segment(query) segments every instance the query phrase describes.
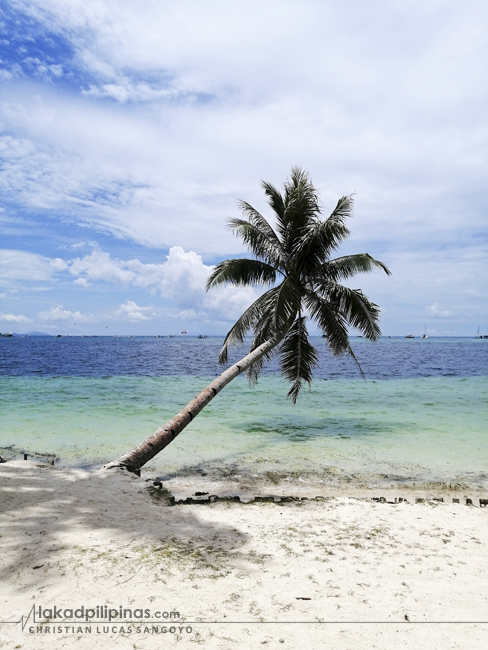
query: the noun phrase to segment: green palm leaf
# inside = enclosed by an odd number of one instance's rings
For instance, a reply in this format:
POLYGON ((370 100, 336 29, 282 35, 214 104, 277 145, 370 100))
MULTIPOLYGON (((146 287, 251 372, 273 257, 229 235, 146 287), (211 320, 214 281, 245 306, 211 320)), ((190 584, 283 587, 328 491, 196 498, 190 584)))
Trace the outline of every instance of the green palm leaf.
MULTIPOLYGON (((326 221, 317 221, 308 227, 303 229, 303 233, 294 241, 293 255, 301 261, 301 271, 308 274, 317 270, 317 267, 325 262, 330 256, 331 252, 337 248, 341 242, 349 236, 350 232, 345 223, 341 212, 334 212, 326 221)), ((343 197, 340 202, 353 201, 348 197, 343 197)))
POLYGON ((329 302, 313 292, 308 292, 305 298, 305 302, 309 311, 318 324, 323 336, 327 341, 329 349, 337 356, 342 354, 348 352, 357 365, 361 375, 365 378, 363 371, 350 345, 348 336, 347 325, 347 315, 340 313, 336 304, 329 302))
POLYGON ((268 203, 274 212, 274 216, 277 222, 277 229, 283 243, 286 237, 285 209, 285 205, 283 197, 279 191, 271 184, 263 180, 261 184, 268 199, 268 203))
POLYGON ((284 219, 286 226, 286 244, 285 249, 288 253, 293 255, 297 240, 301 238, 305 232, 316 224, 319 218, 320 210, 318 196, 305 171, 293 167, 290 181, 285 184, 285 195, 284 200, 285 208, 284 219))
MULTIPOLYGON (((254 327, 254 339, 250 347, 250 352, 256 350, 259 346, 265 342, 276 338, 276 331, 274 325, 274 314, 270 311, 264 314, 254 327)), ((265 354, 247 369, 246 375, 251 386, 257 383, 259 374, 263 367, 265 362, 269 362, 274 354, 274 349, 265 354)))
POLYGON ((243 343, 245 337, 253 328, 256 323, 258 323, 263 314, 269 310, 269 306, 273 296, 276 292, 276 289, 271 289, 260 297, 249 307, 245 311, 236 322, 227 334, 220 352, 218 362, 223 365, 228 361, 228 352, 229 348, 243 343))
POLYGON ((304 381, 310 385, 313 377, 313 369, 318 363, 318 353, 315 347, 310 344, 306 324, 306 317, 299 316, 290 328, 279 349, 279 358, 282 375, 293 384, 292 385, 286 397, 296 404, 296 400, 304 381))
POLYGON ((348 350, 349 344, 347 322, 343 314, 336 308, 338 307, 313 291, 307 291, 304 297, 304 303, 312 319, 314 319, 327 342, 330 349, 337 356, 342 354, 348 350))
POLYGON ((363 273, 370 272, 376 268, 384 270, 387 275, 391 275, 389 269, 381 262, 375 259, 366 253, 358 254, 345 256, 327 261, 321 267, 320 272, 322 277, 334 281, 345 280, 359 273, 363 273))
POLYGON ((239 286, 264 285, 274 284, 276 277, 276 272, 274 268, 267 264, 259 260, 242 258, 223 261, 218 264, 207 280, 206 289, 222 284, 230 283, 239 286))
POLYGON ((300 293, 296 284, 292 278, 286 277, 277 288, 276 297, 276 303, 274 307, 274 319, 275 331, 283 333, 287 331, 294 320, 300 308, 301 300, 300 293))
POLYGON ((281 248, 277 246, 273 239, 268 237, 267 233, 263 232, 258 226, 246 220, 235 218, 230 218, 228 222, 229 229, 242 239, 254 256, 278 268, 282 265, 284 253, 281 248))
POLYGON ((379 306, 372 302, 364 295, 362 291, 348 288, 338 284, 333 284, 328 292, 329 301, 334 304, 350 325, 356 328, 369 340, 374 341, 382 335, 378 323, 380 312, 379 306))
POLYGON ((247 216, 249 222, 261 232, 275 249, 278 254, 283 255, 283 251, 280 239, 266 219, 248 203, 244 201, 239 201, 239 205, 244 215, 247 216))

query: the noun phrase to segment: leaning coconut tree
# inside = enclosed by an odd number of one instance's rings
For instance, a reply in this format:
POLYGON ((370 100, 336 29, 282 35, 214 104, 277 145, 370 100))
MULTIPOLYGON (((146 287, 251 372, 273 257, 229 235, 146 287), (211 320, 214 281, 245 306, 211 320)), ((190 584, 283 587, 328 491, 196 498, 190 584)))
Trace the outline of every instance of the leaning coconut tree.
POLYGON ((252 254, 252 258, 226 260, 215 267, 207 282, 207 289, 224 284, 264 287, 266 291, 244 312, 227 334, 219 356, 219 364, 227 364, 229 348, 243 343, 245 336, 252 332, 253 338, 248 354, 223 372, 180 412, 139 445, 106 467, 119 467, 138 473, 141 467, 167 446, 232 379, 245 371, 251 383, 255 383, 263 364, 277 354, 282 375, 292 384, 287 396, 294 404, 304 383, 310 385, 318 358, 317 349, 310 343, 306 320, 313 320, 335 356, 348 353, 355 358, 348 339, 348 327, 352 326, 370 340, 375 341, 381 334, 379 326, 379 308, 358 289, 352 289, 340 283, 357 274, 378 268, 390 274, 386 266, 366 253, 330 258, 350 232, 345 222, 352 213, 353 200, 351 196, 342 196, 329 218, 322 219, 318 194, 307 173, 298 168, 293 168, 290 179, 284 183, 283 193, 267 182, 261 182, 274 216, 274 227, 256 210, 246 202, 239 203, 244 217, 229 219, 229 226, 244 242, 252 254))

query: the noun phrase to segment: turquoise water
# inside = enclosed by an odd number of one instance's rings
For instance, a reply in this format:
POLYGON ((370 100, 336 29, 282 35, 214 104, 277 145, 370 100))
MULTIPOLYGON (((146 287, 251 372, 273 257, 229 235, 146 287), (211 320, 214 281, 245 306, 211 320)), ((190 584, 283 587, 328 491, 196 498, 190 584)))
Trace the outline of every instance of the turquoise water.
MULTIPOLYGON (((439 481, 488 486, 488 451, 486 440, 488 377, 424 377, 382 380, 315 380, 310 391, 304 390, 296 407, 284 399, 288 388, 278 375, 267 375, 252 389, 241 376, 226 387, 174 442, 147 466, 164 475, 201 469, 255 475, 273 471, 284 480, 310 476, 372 484, 380 482, 401 483, 439 481)), ((40 454, 55 453, 59 464, 89 467, 114 459, 150 434, 195 396, 214 377, 166 376, 58 377, 4 376, 0 378, 0 415, 1 447, 11 455, 24 450, 40 454)))

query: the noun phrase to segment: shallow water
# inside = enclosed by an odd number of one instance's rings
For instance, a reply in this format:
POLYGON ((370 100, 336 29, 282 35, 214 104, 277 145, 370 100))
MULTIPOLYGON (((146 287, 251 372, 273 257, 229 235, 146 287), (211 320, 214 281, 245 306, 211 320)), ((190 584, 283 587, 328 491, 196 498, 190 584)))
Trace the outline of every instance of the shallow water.
MULTIPOLYGON (((334 360, 321 348, 321 366, 310 390, 304 389, 295 407, 285 399, 287 387, 272 365, 253 389, 242 376, 232 382, 165 451, 147 466, 163 476, 200 470, 255 479, 265 475, 288 481, 315 479, 364 484, 403 484, 435 482, 488 486, 488 457, 486 434, 488 385, 486 343, 470 340, 384 340, 374 346, 360 340, 352 342, 368 380, 361 380, 351 359, 334 360)), ((0 447, 9 448, 7 455, 22 451, 57 454, 59 463, 87 468, 115 458, 154 431, 198 393, 216 374, 215 356, 222 339, 62 339, 31 339, 2 341, 0 361, 0 447)))
MULTIPOLYGON (((167 475, 204 470, 222 476, 241 476, 251 480, 270 475, 275 480, 297 481, 320 477, 328 482, 352 482, 357 484, 441 482, 488 486, 488 454, 486 438, 488 383, 486 357, 488 343, 470 340, 417 340, 383 339, 378 346, 360 340, 352 342, 368 380, 359 379, 356 365, 349 358, 332 359, 321 345, 321 366, 310 390, 304 389, 295 407, 284 398, 288 389, 273 364, 253 389, 242 376, 232 382, 165 451, 147 465, 156 473, 167 475)), ((2 340, 0 362, 0 445, 8 456, 22 452, 57 455, 59 464, 91 468, 119 456, 163 424, 210 382, 218 370, 214 361, 222 339, 33 339, 2 340)))

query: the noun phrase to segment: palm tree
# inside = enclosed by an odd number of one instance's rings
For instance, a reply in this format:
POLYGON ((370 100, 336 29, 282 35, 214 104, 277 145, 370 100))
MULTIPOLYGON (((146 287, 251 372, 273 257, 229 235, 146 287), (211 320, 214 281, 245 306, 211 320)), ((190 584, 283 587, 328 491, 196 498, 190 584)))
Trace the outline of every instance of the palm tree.
POLYGON ((245 371, 251 383, 256 382, 265 361, 277 353, 282 375, 292 383, 287 396, 294 404, 304 382, 310 385, 318 357, 317 349, 310 343, 306 320, 313 320, 333 353, 339 355, 347 352, 355 359, 348 337, 348 326, 356 327, 368 340, 375 341, 381 334, 378 323, 380 310, 358 289, 351 289, 339 283, 359 273, 379 268, 390 274, 386 266, 365 253, 331 259, 331 255, 350 233, 345 220, 352 215, 353 196, 342 196, 329 218, 322 220, 318 195, 307 173, 298 168, 292 168, 291 179, 285 182, 283 194, 266 181, 261 183, 274 214, 275 228, 247 202, 239 202, 245 219, 231 218, 228 225, 247 245, 254 257, 228 260, 217 265, 208 279, 207 289, 223 284, 266 287, 266 291, 244 312, 227 334, 219 358, 219 363, 227 364, 229 347, 242 344, 247 333, 254 333, 249 354, 226 370, 181 411, 142 443, 107 467, 122 467, 135 472, 169 444, 218 393, 235 377, 245 371))

